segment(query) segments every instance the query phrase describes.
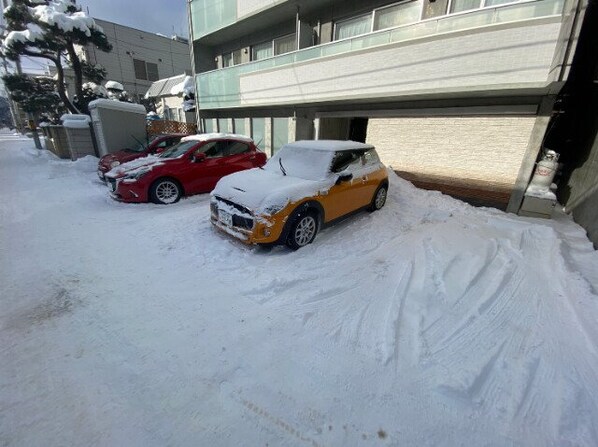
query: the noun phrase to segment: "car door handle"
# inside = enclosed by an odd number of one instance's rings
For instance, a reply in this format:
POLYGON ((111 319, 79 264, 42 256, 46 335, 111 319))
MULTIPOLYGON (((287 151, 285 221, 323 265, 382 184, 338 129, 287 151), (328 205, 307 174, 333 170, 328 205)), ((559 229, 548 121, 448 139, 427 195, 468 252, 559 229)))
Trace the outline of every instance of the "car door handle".
POLYGON ((253 155, 249 157, 250 160, 254 160, 256 157, 257 156, 253 155))
POLYGON ((368 179, 367 176, 363 176, 362 179, 362 183, 366 183, 368 179))

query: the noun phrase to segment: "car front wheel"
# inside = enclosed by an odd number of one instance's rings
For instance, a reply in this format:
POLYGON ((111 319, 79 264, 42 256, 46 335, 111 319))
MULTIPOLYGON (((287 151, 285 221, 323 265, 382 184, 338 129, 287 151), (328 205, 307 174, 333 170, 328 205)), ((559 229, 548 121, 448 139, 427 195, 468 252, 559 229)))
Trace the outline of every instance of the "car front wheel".
POLYGON ((307 245, 313 241, 318 231, 318 225, 317 216, 313 213, 307 213, 305 214, 301 214, 296 218, 291 227, 286 243, 291 249, 296 250, 307 245))
POLYGON ((180 199, 182 192, 180 187, 177 182, 171 179, 161 179, 153 183, 150 189, 150 197, 153 202, 159 204, 171 204, 176 202, 180 199))

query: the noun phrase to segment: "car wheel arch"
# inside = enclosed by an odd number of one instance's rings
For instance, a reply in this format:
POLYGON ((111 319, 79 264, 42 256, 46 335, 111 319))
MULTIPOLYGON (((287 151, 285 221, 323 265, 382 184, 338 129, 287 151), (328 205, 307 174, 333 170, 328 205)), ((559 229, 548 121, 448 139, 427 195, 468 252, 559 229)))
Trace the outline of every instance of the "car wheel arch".
POLYGON ((157 178, 150 183, 148 190, 147 196, 149 202, 160 203, 162 202, 156 202, 154 195, 154 191, 157 186, 160 182, 166 181, 170 181, 176 184, 180 191, 179 197, 174 201, 177 202, 181 198, 186 196, 184 187, 180 181, 176 177, 165 175, 157 178))
POLYGON ((149 189, 148 191, 152 191, 151 190, 155 184, 156 184, 160 181, 166 180, 170 180, 176 183, 180 189, 181 191, 181 196, 185 196, 186 195, 184 186, 180 180, 173 176, 168 175, 164 175, 157 178, 150 184, 149 189))
POLYGON ((317 200, 309 200, 304 202, 296 207, 286 220, 283 230, 278 241, 278 243, 284 244, 288 237, 291 227, 297 218, 303 214, 311 212, 317 215, 318 231, 322 226, 325 220, 325 212, 323 206, 317 200))

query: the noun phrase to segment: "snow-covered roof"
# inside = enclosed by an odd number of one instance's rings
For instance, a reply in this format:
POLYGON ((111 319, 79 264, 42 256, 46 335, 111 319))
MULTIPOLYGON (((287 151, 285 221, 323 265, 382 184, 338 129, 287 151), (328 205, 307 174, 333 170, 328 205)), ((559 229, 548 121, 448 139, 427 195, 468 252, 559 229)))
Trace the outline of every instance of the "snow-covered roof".
POLYGON ((145 95, 146 98, 154 97, 169 96, 174 96, 171 92, 172 88, 184 82, 187 75, 183 74, 177 76, 161 79, 152 83, 145 95))
POLYGON ((367 150, 374 149, 374 146, 368 144, 347 140, 348 141, 334 140, 302 140, 290 143, 284 146, 297 149, 306 149, 328 151, 362 150, 367 150))
POLYGON ((200 134, 192 135, 182 138, 182 141, 206 141, 216 139, 232 138, 248 142, 254 142, 251 138, 244 135, 228 133, 207 133, 205 134, 200 134))
POLYGON ((89 109, 91 110, 95 108, 106 108, 114 110, 125 111, 143 114, 146 115, 147 111, 143 105, 124 102, 107 99, 97 99, 89 103, 89 109))

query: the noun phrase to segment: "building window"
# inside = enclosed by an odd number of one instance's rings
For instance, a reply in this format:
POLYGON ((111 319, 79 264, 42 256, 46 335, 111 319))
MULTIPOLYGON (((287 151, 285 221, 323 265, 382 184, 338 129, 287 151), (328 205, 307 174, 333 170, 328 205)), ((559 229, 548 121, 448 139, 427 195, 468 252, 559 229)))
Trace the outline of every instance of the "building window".
POLYGON ((453 0, 451 3, 450 12, 453 13, 465 11, 480 8, 481 4, 481 0, 453 0))
POLYGON ((254 140, 255 144, 260 150, 265 151, 265 118, 251 118, 252 134, 252 139, 254 140))
POLYGON ((205 134, 206 133, 212 133, 214 132, 213 119, 209 118, 211 119, 204 119, 203 122, 204 126, 203 126, 205 134))
POLYGON ((142 60, 137 59, 133 59, 134 69, 136 79, 153 81, 151 82, 159 80, 158 66, 154 63, 146 62, 142 60))
POLYGON ((271 41, 269 41, 264 43, 252 46, 251 52, 252 60, 259 60, 267 58, 272 57, 273 53, 273 46, 271 41))
POLYGON ((297 49, 296 34, 293 34, 281 37, 273 40, 274 55, 279 55, 294 51, 297 49))
POLYGON ((272 155, 274 155, 281 147, 289 142, 289 118, 272 118, 272 155))
POLYGON ((236 118, 233 120, 234 126, 234 131, 236 134, 245 135, 246 130, 245 129, 245 119, 243 118, 236 118))
POLYGON ((225 118, 219 118, 218 121, 218 128, 219 132, 223 133, 227 133, 230 132, 229 125, 229 119, 225 118))
POLYGON ((222 54, 222 63, 223 67, 229 67, 235 65, 241 64, 242 60, 242 51, 243 50, 240 49, 227 53, 222 54))
POLYGON ((152 63, 147 62, 146 64, 147 74, 147 80, 153 82, 159 80, 158 68, 158 64, 152 63))
POLYGON ((372 14, 368 14, 338 22, 335 24, 334 33, 334 40, 338 40, 352 37, 368 33, 372 31, 372 14))
POLYGON ((374 31, 408 24, 416 22, 420 20, 422 8, 422 0, 418 0, 414 1, 410 1, 379 9, 374 11, 374 31))

